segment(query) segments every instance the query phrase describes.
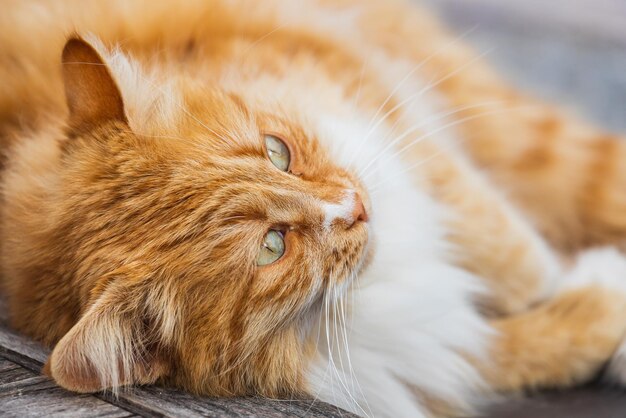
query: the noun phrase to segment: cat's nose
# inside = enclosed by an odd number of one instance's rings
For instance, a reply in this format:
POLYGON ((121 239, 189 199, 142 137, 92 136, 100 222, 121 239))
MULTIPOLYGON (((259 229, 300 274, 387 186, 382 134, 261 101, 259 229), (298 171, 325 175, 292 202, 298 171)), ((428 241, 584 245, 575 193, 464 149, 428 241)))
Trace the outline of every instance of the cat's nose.
POLYGON ((369 220, 365 207, 359 194, 355 192, 354 199, 354 206, 351 215, 351 220, 350 227, 359 221, 366 222, 369 220))
POLYGON ((359 222, 367 222, 369 219, 368 215, 360 195, 354 191, 349 191, 344 194, 344 198, 338 203, 326 203, 321 207, 324 215, 323 225, 325 229, 329 229, 333 225, 340 225, 347 230, 359 222))

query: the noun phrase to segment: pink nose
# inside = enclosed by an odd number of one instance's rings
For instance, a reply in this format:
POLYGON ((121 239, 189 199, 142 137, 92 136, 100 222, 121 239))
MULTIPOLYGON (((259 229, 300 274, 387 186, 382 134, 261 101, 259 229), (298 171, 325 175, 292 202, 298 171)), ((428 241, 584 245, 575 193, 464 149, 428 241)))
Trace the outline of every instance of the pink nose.
POLYGON ((368 217, 367 213, 361 198, 357 192, 354 197, 355 201, 354 203, 354 207, 352 211, 352 223, 350 226, 354 225, 357 221, 367 222, 369 218, 368 217))

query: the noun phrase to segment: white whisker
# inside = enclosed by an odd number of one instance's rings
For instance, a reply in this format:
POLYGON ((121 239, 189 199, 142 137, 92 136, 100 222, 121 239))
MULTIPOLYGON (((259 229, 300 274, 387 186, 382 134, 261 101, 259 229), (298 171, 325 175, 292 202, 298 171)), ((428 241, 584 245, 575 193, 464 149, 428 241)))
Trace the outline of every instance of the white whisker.
MULTIPOLYGON (((465 69, 488 54, 492 50, 489 50, 477 56, 474 57, 470 60, 445 76, 432 83, 430 83, 420 90, 407 98, 396 105, 391 109, 382 117, 379 120, 376 124, 373 129, 376 129, 385 119, 389 115, 397 110, 401 106, 407 103, 416 99, 422 95, 433 89, 437 86, 465 69)), ((370 130, 369 136, 372 131, 370 130)))
POLYGON ((129 133, 152 138, 167 139, 173 139, 185 141, 187 140, 186 138, 170 135, 155 135, 141 132, 137 131, 129 130, 128 131, 124 131, 125 133, 129 133))
MULTIPOLYGON (((210 133, 211 133, 223 141, 228 143, 229 141, 225 138, 209 127, 189 112, 186 108, 175 101, 173 99, 171 102, 173 103, 182 111, 193 120, 204 128, 210 133)), ((164 90, 147 78, 140 74, 137 75, 147 83, 160 92, 165 95, 168 94, 164 90)))
MULTIPOLYGON (((348 293, 345 291, 340 300, 340 304, 343 321, 342 327, 345 350, 351 379, 353 394, 355 391, 355 385, 369 412, 369 414, 363 410, 363 409, 359 404, 359 408, 362 410, 366 417, 373 416, 372 411, 367 401, 367 398, 364 394, 361 385, 360 385, 352 364, 350 351, 349 349, 347 325, 347 310, 344 305, 347 304, 347 300, 348 293)), ((356 275, 354 272, 350 277, 351 283, 353 283, 356 275)), ((351 319, 354 316, 350 315, 351 319)))
MULTIPOLYGON (((378 108, 368 125, 366 134, 363 140, 355 152, 353 159, 358 158, 364 145, 374 130, 380 125, 380 121, 377 121, 378 116, 383 109, 409 78, 436 56, 443 52, 448 48, 461 41, 475 30, 479 26, 475 24, 475 26, 438 48, 411 69, 396 85, 387 97, 378 108)), ((384 118, 380 118, 380 120, 384 120, 384 118)))
POLYGON ((283 23, 264 35, 259 38, 249 45, 242 53, 243 56, 247 56, 250 51, 260 43, 264 40, 269 37, 276 32, 283 28, 287 26, 287 23, 283 23))
MULTIPOLYGON (((498 109, 492 111, 484 112, 477 115, 474 115, 459 119, 431 131, 416 138, 395 152, 391 154, 385 159, 383 159, 383 163, 387 162, 387 161, 400 155, 406 151, 413 146, 426 139, 440 132, 466 122, 486 116, 503 112, 506 109, 498 109)), ((371 173, 362 178, 365 180, 373 173, 371 173)))
POLYGON ((353 105, 352 103, 353 108, 357 108, 360 98, 360 96, 362 88, 362 83, 365 72, 366 69, 369 64, 370 56, 368 56, 362 67, 359 77, 359 81, 358 85, 357 92, 354 99, 353 100, 353 105))
MULTIPOLYGON (((370 191, 371 193, 375 193, 382 185, 408 172, 425 164, 445 152, 450 150, 455 145, 451 145, 448 147, 442 147, 430 156, 411 165, 405 169, 393 176, 386 178, 382 181, 371 186, 370 191)), ((483 112, 483 113, 458 120, 441 128, 436 130, 437 131, 457 125, 477 118, 499 113, 522 109, 526 106, 518 106, 512 108, 504 109, 500 109, 488 112, 483 112)), ((402 149, 391 155, 398 155, 411 146, 415 144, 414 140, 402 149)), ((464 142, 470 138, 460 138, 459 143, 464 142)), ((416 141, 423 139, 424 136, 416 139, 416 141)))
POLYGON ((384 156, 385 153, 391 148, 412 133, 430 123, 440 119, 444 119, 448 117, 464 111, 480 107, 501 104, 504 102, 493 101, 491 102, 486 102, 478 104, 467 105, 454 108, 446 112, 441 112, 431 116, 412 126, 399 136, 387 144, 383 150, 358 173, 358 176, 362 176, 366 173, 367 169, 373 165, 377 161, 384 156))

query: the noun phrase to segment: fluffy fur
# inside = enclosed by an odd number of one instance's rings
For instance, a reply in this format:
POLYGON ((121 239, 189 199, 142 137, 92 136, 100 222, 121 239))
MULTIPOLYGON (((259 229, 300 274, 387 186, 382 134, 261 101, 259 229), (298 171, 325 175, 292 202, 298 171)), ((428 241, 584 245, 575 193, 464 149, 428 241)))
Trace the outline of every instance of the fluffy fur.
POLYGON ((614 248, 584 252, 590 246, 621 246, 625 232, 626 144, 508 88, 466 48, 413 3, 376 0, 284 1, 90 2, 69 0, 46 5, 31 1, 15 2, 0 19, 0 135, 3 155, 1 239, 2 282, 14 327, 54 348, 45 370, 62 386, 82 393, 157 382, 205 395, 310 396, 367 416, 446 416, 466 414, 502 394, 540 387, 565 387, 592 379, 608 361, 610 378, 621 383, 625 375, 623 339, 626 328, 626 272, 624 257, 614 248), (272 265, 257 267, 254 262, 264 235, 272 227, 285 233, 286 254, 272 265), (293 156, 288 173, 280 171, 269 162, 262 138, 267 133, 283 138, 293 156))

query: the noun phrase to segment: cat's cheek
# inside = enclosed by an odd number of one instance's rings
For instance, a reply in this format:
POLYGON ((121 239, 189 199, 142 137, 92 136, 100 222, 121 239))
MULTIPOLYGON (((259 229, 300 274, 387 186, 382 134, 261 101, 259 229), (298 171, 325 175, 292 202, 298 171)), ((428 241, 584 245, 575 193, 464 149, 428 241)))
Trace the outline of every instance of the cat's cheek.
POLYGON ((376 248, 376 240, 370 226, 368 229, 368 233, 367 242, 363 251, 362 260, 358 272, 360 274, 365 271, 371 264, 375 256, 376 248))

